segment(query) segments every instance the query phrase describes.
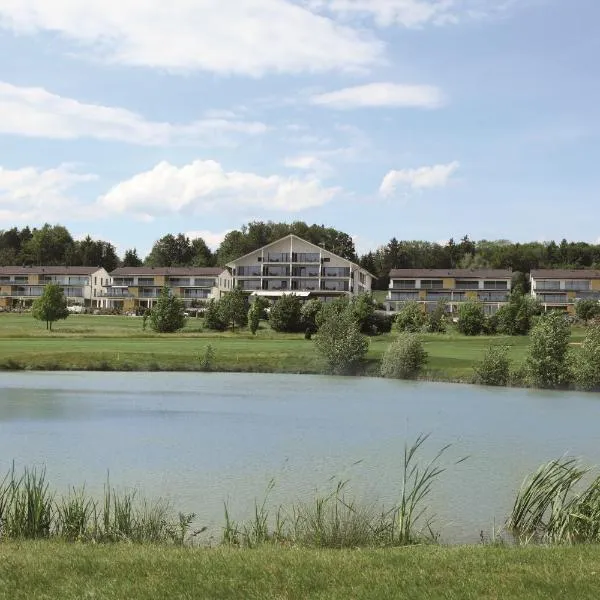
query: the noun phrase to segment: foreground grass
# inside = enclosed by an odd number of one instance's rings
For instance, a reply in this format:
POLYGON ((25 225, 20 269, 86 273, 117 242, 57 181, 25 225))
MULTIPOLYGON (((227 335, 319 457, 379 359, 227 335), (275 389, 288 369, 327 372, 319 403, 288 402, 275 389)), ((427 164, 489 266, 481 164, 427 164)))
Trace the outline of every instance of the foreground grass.
POLYGON ((255 599, 308 599, 418 598, 471 599, 553 598, 596 599, 600 588, 600 549, 594 546, 509 548, 505 547, 417 547, 382 550, 316 550, 264 547, 255 550, 178 548, 155 546, 69 544, 44 541, 0 544, 0 599, 45 599, 78 600, 82 598, 139 600, 160 598, 255 599))
MULTIPOLYGON (((289 335, 272 332, 266 325, 253 337, 248 331, 219 333, 202 331, 202 321, 190 318, 181 333, 161 335, 142 330, 141 318, 114 316, 72 315, 67 320, 56 323, 52 333, 46 331, 42 325, 27 314, 0 314, 0 368, 9 369, 23 368, 61 370, 199 370, 199 357, 210 342, 216 352, 212 370, 299 373, 322 373, 325 365, 316 352, 313 342, 305 340, 302 334, 289 335)), ((480 336, 471 338, 455 334, 423 336, 429 360, 426 378, 453 381, 471 381, 474 366, 490 344, 501 344, 510 346, 509 355, 515 367, 519 367, 523 362, 529 342, 529 337, 480 336)), ((366 373, 376 374, 383 354, 394 337, 389 334, 371 338, 366 373)), ((581 341, 583 335, 581 330, 574 330, 573 342, 581 341)))

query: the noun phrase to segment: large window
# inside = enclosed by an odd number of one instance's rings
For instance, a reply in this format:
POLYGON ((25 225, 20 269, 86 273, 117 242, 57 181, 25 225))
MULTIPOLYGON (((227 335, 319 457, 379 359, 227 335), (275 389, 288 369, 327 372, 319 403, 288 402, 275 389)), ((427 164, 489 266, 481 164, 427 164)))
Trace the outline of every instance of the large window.
POLYGON ((568 303, 568 299, 566 294, 538 294, 538 298, 542 303, 549 304, 564 304, 568 303))
POLYGON ((211 288, 216 286, 216 279, 204 279, 196 278, 194 281, 194 285, 198 287, 200 287, 211 288))
POLYGON ((170 285, 173 286, 189 286, 191 282, 190 278, 185 278, 171 277, 169 280, 170 285))
POLYGON ((292 280, 292 290, 300 290, 313 291, 319 289, 319 283, 318 279, 302 279, 298 280, 292 280))
POLYGON ((477 290, 479 287, 479 283, 478 281, 466 280, 457 280, 455 285, 456 289, 461 290, 477 290))
POLYGON ((238 284, 242 287, 243 290, 257 290, 261 289, 261 284, 259 280, 238 280, 238 284))
POLYGON ((565 280, 565 289, 570 290, 577 290, 586 291, 590 289, 590 280, 565 280))
POLYGON ((263 280, 263 289, 268 290, 274 290, 278 291, 281 290, 288 290, 288 280, 263 280))
POLYGON ((536 290, 560 290, 560 280, 540 280, 536 282, 536 290))
POLYGON ((276 277, 289 276, 290 270, 289 266, 285 265, 286 266, 282 265, 278 266, 266 266, 264 269, 264 276, 268 276, 270 277, 274 276, 276 277))
POLYGON ((430 301, 449 300, 451 299, 451 293, 449 292, 428 292, 426 295, 426 299, 430 301))
POLYGON ((328 291, 349 291, 349 285, 347 281, 337 280, 339 281, 333 280, 327 280, 321 282, 321 289, 328 291))
POLYGON ((131 276, 131 278, 116 277, 113 281, 113 285, 116 286, 120 286, 125 287, 134 285, 134 280, 131 276))
POLYGON ((267 262, 289 262, 290 257, 289 253, 279 253, 269 252, 267 256, 267 262))
POLYGON ((325 277, 350 277, 350 267, 324 267, 322 275, 325 277))
POLYGON ((320 272, 320 268, 317 264, 313 266, 303 267, 293 267, 292 271, 292 275, 296 277, 319 277, 320 272))
POLYGON ((508 288, 508 282, 506 281, 495 281, 489 280, 484 282, 484 287, 485 289, 494 290, 507 290, 508 288))
POLYGON ((320 253, 292 253, 292 262, 305 263, 320 263, 320 253))
POLYGON ((506 302, 508 299, 508 294, 500 292, 482 292, 477 295, 480 302, 506 302))
POLYGON ((415 289, 416 287, 416 280, 412 279, 413 280, 401 280, 403 279, 397 280, 396 279, 392 280, 393 289, 415 289))
POLYGON ((391 291, 390 294, 390 300, 395 301, 417 301, 419 298, 419 292, 401 292, 391 291))
POLYGON ((443 280, 439 279, 441 280, 421 280, 421 288, 424 289, 443 289, 443 280))
POLYGON ((253 265, 251 266, 242 266, 238 267, 237 272, 237 276, 261 276, 261 265, 253 265))
POLYGON ((152 277, 139 277, 138 280, 138 285, 148 285, 150 286, 154 285, 154 278, 152 277))

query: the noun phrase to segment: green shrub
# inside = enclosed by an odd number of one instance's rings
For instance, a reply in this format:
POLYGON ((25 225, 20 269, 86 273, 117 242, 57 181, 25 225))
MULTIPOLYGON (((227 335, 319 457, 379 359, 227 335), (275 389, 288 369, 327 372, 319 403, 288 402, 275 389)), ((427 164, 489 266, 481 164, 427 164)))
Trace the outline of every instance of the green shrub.
POLYGON ((565 386, 571 381, 571 375, 568 354, 570 335, 570 326, 565 315, 559 312, 550 312, 540 318, 532 330, 530 344, 526 362, 527 379, 531 385, 541 388, 556 388, 565 386))
POLYGON ((234 332, 236 326, 243 327, 247 325, 248 321, 248 313, 247 298, 243 291, 239 288, 227 293, 218 301, 218 308, 221 320, 234 332))
POLYGON ((483 334, 492 336, 498 334, 498 318, 496 314, 492 315, 486 316, 483 326, 483 334))
POLYGON ((351 311, 347 310, 338 316, 329 319, 323 323, 319 330, 315 343, 317 350, 323 357, 327 364, 328 373, 340 375, 356 373, 368 351, 369 341, 360 331, 351 311))
POLYGON ((425 315, 422 306, 416 302, 412 301, 410 302, 406 302, 396 316, 394 322, 394 329, 400 332, 417 332, 421 330, 425 322, 425 315))
POLYGON ((445 333, 446 329, 446 301, 440 300, 433 311, 427 314, 425 318, 424 330, 428 333, 445 333))
POLYGON ((587 332, 574 366, 574 375, 577 386, 583 390, 596 391, 600 391, 600 325, 593 325, 587 332))
POLYGON ((250 307, 248 314, 248 322, 251 333, 255 336, 259 327, 261 312, 262 310, 260 304, 254 301, 250 307))
POLYGON ((483 331, 485 320, 485 316, 483 306, 480 302, 472 301, 468 301, 460 305, 459 310, 459 315, 457 327, 458 331, 468 336, 473 336, 480 335, 483 331))
POLYGON ((540 314, 540 307, 538 302, 530 296, 522 294, 518 289, 510 295, 508 304, 501 307, 498 311, 496 315, 498 322, 498 333, 505 335, 527 335, 532 327, 534 316, 540 314))
POLYGON ((313 333, 317 331, 317 319, 323 307, 323 302, 318 299, 311 299, 304 303, 301 308, 302 327, 307 331, 313 333))
POLYGON ((219 309, 219 305, 217 301, 213 299, 211 299, 204 313, 204 327, 211 330, 219 331, 223 331, 227 328, 227 324, 224 320, 219 309))
POLYGON ((316 316, 315 321, 317 328, 320 328, 325 322, 342 314, 348 309, 349 303, 348 299, 345 297, 340 297, 335 300, 323 303, 321 310, 316 316))
POLYGON ((275 331, 292 333, 301 331, 303 326, 301 314, 302 304, 299 298, 293 294, 285 294, 277 300, 271 309, 269 317, 270 326, 275 331))
POLYGON ((510 361, 508 357, 508 347, 504 346, 492 345, 487 350, 482 361, 475 366, 475 372, 474 381, 479 384, 493 386, 506 386, 510 380, 510 361))
POLYGON ((388 347, 383 357, 381 365, 381 375, 386 378, 405 379, 413 379, 417 377, 426 363, 428 356, 421 341, 416 334, 410 333, 402 333, 388 347))
POLYGON ((204 352, 199 356, 200 368, 201 371, 211 371, 215 356, 215 352, 213 346, 209 343, 205 348, 204 352))
POLYGON ((166 286, 161 290, 161 294, 151 312, 150 317, 151 326, 154 331, 161 333, 171 333, 179 330, 183 328, 185 324, 184 307, 183 301, 178 297, 170 295, 170 289, 166 286))
POLYGON ((578 318, 586 322, 600 315, 600 304, 598 301, 591 299, 584 299, 578 300, 575 304, 575 311, 578 318))

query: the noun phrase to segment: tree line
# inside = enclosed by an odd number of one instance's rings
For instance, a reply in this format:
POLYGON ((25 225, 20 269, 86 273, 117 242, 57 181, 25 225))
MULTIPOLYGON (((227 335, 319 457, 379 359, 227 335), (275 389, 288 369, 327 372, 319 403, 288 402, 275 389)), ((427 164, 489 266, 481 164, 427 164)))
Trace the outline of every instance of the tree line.
POLYGON ((444 243, 392 238, 389 242, 363 255, 358 254, 351 236, 335 228, 299 221, 291 223, 253 221, 227 234, 214 252, 202 238, 193 239, 182 233, 165 235, 155 242, 147 257, 140 257, 135 248, 127 249, 122 257, 118 256, 113 243, 101 240, 94 240, 89 236, 82 240, 75 240, 65 226, 46 224, 39 228, 31 228, 0 230, 0 265, 40 265, 101 266, 110 271, 119 266, 187 267, 220 266, 289 234, 294 234, 347 259, 356 262, 376 276, 374 289, 386 289, 389 282, 388 276, 391 269, 402 268, 446 269, 459 268, 473 269, 480 268, 510 269, 519 273, 529 273, 532 269, 573 268, 600 268, 600 244, 560 241, 516 243, 506 240, 488 240, 472 241, 467 234, 458 240, 451 238, 444 243))

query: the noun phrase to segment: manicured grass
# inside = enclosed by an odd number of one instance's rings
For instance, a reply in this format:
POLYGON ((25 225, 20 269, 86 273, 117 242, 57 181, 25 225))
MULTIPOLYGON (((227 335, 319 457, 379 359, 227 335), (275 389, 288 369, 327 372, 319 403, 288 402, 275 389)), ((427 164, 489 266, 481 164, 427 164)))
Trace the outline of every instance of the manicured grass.
MULTIPOLYGON (((199 357, 210 342, 215 352, 213 370, 303 373, 322 373, 325 365, 316 352, 312 341, 305 340, 302 334, 281 334, 271 331, 265 323, 256 336, 252 336, 248 331, 217 333, 202 330, 202 320, 189 318, 184 329, 180 333, 159 335, 148 330, 142 331, 142 318, 112 316, 72 315, 67 320, 55 323, 53 332, 47 332, 43 324, 33 319, 30 314, 0 314, 0 366, 8 368, 61 369, 181 370, 199 370, 199 357)), ((510 356, 515 366, 519 366, 523 361, 529 341, 528 337, 480 337, 470 338, 455 333, 422 335, 430 359, 425 377, 433 379, 469 381, 472 375, 473 364, 481 358, 489 344, 504 344, 510 346, 510 356)), ((381 356, 393 338, 392 334, 370 338, 367 373, 376 374, 381 356)), ((573 342, 581 341, 583 334, 581 330, 574 330, 573 342)))
POLYGON ((77 600, 82 598, 135 600, 164 598, 175 599, 326 599, 331 600, 400 598, 489 599, 597 599, 600 586, 600 548, 595 546, 510 548, 506 547, 411 547, 400 549, 343 551, 264 547, 255 550, 178 548, 161 546, 68 544, 42 541, 21 543, 9 542, 0 544, 0 599, 44 599, 77 600))

